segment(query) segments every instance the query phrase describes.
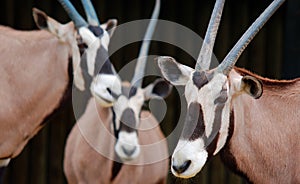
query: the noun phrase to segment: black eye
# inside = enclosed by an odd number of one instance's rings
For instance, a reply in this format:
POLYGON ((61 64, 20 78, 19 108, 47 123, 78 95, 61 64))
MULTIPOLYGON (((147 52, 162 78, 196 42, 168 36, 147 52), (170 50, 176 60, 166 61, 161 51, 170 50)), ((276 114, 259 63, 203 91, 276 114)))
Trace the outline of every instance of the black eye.
POLYGON ((112 95, 112 91, 108 88, 106 88, 106 89, 110 95, 112 95))
POLYGON ((227 100, 228 99, 227 90, 226 89, 222 89, 218 98, 215 99, 214 104, 224 104, 227 100))
POLYGON ((121 95, 118 95, 110 90, 109 88, 106 88, 107 92, 114 98, 116 99, 121 95))

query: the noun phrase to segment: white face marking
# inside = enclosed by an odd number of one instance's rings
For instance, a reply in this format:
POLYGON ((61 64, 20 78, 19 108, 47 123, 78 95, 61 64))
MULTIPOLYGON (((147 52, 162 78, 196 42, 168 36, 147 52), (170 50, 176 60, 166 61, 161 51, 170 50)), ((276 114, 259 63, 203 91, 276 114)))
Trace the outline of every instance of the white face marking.
POLYGON ((138 141, 138 137, 136 132, 132 132, 128 133, 128 132, 121 131, 120 133, 119 131, 119 138, 116 145, 115 146, 115 150, 119 157, 124 161, 131 160, 135 158, 139 155, 140 151, 140 149, 138 141), (132 154, 130 156, 125 153, 124 150, 127 150, 128 152, 132 152, 132 154))
MULTIPOLYGON (((195 101, 200 104, 203 112, 203 116, 205 128, 205 136, 208 137, 217 132, 213 132, 213 128, 216 114, 216 106, 218 105, 213 102, 219 97, 221 92, 224 85, 229 89, 227 78, 226 76, 220 73, 216 73, 213 77, 208 83, 204 85, 198 91, 198 87, 194 85, 192 78, 193 75, 191 75, 190 79, 187 83, 185 89, 185 94, 188 105, 195 101)), ((177 173, 172 167, 172 171, 175 176, 180 177, 187 178, 195 176, 202 168, 207 160, 208 154, 204 143, 204 139, 201 137, 192 141, 183 139, 180 139, 178 145, 177 145, 172 157, 172 166, 175 165, 179 166, 183 165, 183 164, 190 159, 191 163, 187 170, 182 173, 177 173)), ((219 137, 216 149, 214 154, 218 153, 225 144, 228 134, 229 121, 230 109, 230 95, 228 94, 228 98, 222 110, 221 125, 219 132, 219 137)))
POLYGON ((111 106, 112 104, 115 100, 111 95, 107 89, 110 89, 113 93, 117 94, 121 94, 121 82, 118 76, 107 74, 100 74, 95 77, 93 82, 91 85, 91 91, 93 95, 100 104, 104 106, 111 106))
POLYGON ((95 41, 99 39, 86 27, 82 27, 78 29, 79 34, 80 34, 83 41, 83 42, 87 44, 87 46, 89 46, 95 42, 95 41))
POLYGON ((104 30, 103 35, 101 38, 101 44, 105 50, 108 50, 109 42, 110 44, 110 37, 108 33, 106 33, 108 32, 103 29, 104 30))
POLYGON ((96 39, 86 50, 87 62, 88 72, 90 76, 93 76, 94 74, 96 58, 98 49, 100 48, 100 40, 96 39))
POLYGON ((8 159, 4 159, 0 160, 0 167, 6 167, 9 163, 11 159, 9 157, 8 159))
POLYGON ((110 41, 110 37, 108 33, 103 28, 103 34, 100 39, 93 34, 89 29, 85 27, 81 27, 78 31, 82 38, 83 42, 87 44, 88 47, 85 52, 86 52, 87 58, 88 73, 92 76, 94 75, 95 65, 96 58, 98 49, 100 49, 101 45, 106 51, 108 50, 108 46, 110 41))
POLYGON ((171 170, 173 174, 177 177, 185 178, 189 178, 194 176, 201 170, 205 163, 206 163, 208 154, 206 150, 201 148, 205 147, 204 146, 204 142, 200 139, 191 142, 186 140, 179 140, 179 141, 174 152, 172 156, 172 165, 171 170), (173 166, 180 166, 185 163, 184 162, 189 160, 191 161, 191 165, 189 166, 187 170, 182 173, 178 174, 175 170, 174 172, 173 166))

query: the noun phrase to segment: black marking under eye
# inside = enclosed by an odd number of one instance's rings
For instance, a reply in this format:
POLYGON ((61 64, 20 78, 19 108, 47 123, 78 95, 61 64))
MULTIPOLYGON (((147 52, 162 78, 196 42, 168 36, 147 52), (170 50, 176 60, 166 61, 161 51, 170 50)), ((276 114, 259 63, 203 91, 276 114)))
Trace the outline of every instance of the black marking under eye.
POLYGON ((226 88, 223 88, 221 91, 219 96, 214 100, 214 104, 221 104, 225 103, 228 99, 227 91, 226 88))
MULTIPOLYGON (((112 89, 107 88, 106 89, 111 96, 116 99, 121 95, 119 95, 117 94, 112 91, 110 90, 112 89)), ((104 98, 103 100, 105 100, 104 98)))
POLYGON ((192 77, 193 82, 197 87, 199 89, 201 88, 208 83, 209 79, 207 77, 206 73, 202 71, 197 71, 193 73, 193 79, 192 77))
POLYGON ((200 104, 196 102, 193 102, 189 105, 187 115, 184 128, 182 133, 182 137, 183 139, 194 140, 202 136, 205 130, 204 120, 202 108, 200 104))
POLYGON ((96 37, 98 37, 102 36, 104 32, 102 28, 98 26, 95 26, 89 25, 88 28, 96 37))

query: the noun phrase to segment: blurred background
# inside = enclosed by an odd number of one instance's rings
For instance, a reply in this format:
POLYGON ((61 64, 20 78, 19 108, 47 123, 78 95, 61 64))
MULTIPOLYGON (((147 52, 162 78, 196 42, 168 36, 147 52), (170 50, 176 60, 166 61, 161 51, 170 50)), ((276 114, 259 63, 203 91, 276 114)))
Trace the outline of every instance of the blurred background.
MULTIPOLYGON (((290 79, 300 76, 300 1, 288 0, 284 4, 267 23, 246 49, 236 65, 242 67, 265 77, 279 79, 290 79)), ((75 122, 71 101, 69 100, 67 106, 48 122, 44 128, 31 140, 20 156, 12 160, 5 174, 5 183, 28 184, 61 184, 66 183, 62 169, 64 147, 67 136, 75 122)), ((214 50, 217 59, 222 60, 235 43, 262 11, 270 4, 273 0, 227 0, 224 10, 214 50)), ((24 0, 20 1, 12 0, 2 0, 0 8, 0 24, 12 27, 16 29, 28 30, 37 29, 32 19, 32 8, 35 7, 45 12, 50 16, 62 23, 66 23, 70 20, 61 6, 56 0, 24 0)), ((187 27, 203 38, 215 1, 209 0, 162 0, 160 19, 172 21, 187 27)), ((155 0, 92 0, 101 22, 104 22, 110 18, 117 18, 119 24, 135 20, 150 18, 155 0)), ((168 183, 210 183, 214 184, 237 183, 246 183, 244 180, 230 172, 221 162, 218 155, 208 162, 205 167, 196 177, 189 180, 176 179, 169 173, 168 183)), ((193 67, 196 62, 186 53, 177 47, 162 42, 152 42, 149 54, 162 55, 169 55, 175 57, 180 62, 193 67)), ((168 136, 175 127, 180 111, 180 106, 177 93, 173 92, 167 99, 168 108, 167 113, 161 124, 162 130, 168 136)), ((113 54, 111 60, 118 71, 127 63, 137 57, 140 44, 139 42, 124 47, 113 54)), ((71 0, 79 12, 84 15, 80 0, 71 0)), ((176 35, 174 30, 167 35, 184 37, 184 35, 176 35)), ((176 143, 176 139, 171 142, 176 143)))

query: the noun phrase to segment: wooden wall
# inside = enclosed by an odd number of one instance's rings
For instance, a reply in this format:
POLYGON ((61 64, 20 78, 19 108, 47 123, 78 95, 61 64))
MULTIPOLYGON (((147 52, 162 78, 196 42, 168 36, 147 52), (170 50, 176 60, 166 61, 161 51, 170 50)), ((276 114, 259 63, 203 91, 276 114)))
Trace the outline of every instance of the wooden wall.
MULTIPOLYGON (((300 40, 299 32, 300 14, 300 3, 290 0, 285 3, 260 32, 242 55, 237 64, 261 75, 273 78, 291 78, 300 76, 299 46, 300 40)), ((66 183, 62 169, 64 146, 66 138, 75 121, 73 115, 71 101, 69 101, 64 110, 58 113, 55 118, 48 122, 41 132, 31 140, 20 156, 13 160, 6 171, 4 183, 29 184, 59 184, 66 183)), ((272 0, 228 0, 226 3, 214 51, 217 58, 221 60, 231 48, 241 35, 255 19, 267 6, 272 0)), ((36 7, 44 11, 50 16, 61 22, 65 22, 69 20, 61 6, 54 0, 24 0, 20 1, 12 0, 2 0, 0 8, 0 24, 9 26, 19 29, 36 29, 32 17, 32 8, 36 7)), ((215 1, 203 0, 162 0, 162 6, 160 18, 178 23, 187 27, 204 37, 205 31, 215 1)), ((109 18, 117 18, 120 24, 134 20, 149 18, 155 0, 93 0, 101 21, 105 21, 109 18)), ((170 173, 168 183, 225 183, 245 183, 245 181, 233 174, 224 167, 218 156, 209 162, 197 177, 190 180, 175 179, 170 173)), ((183 63, 193 67, 195 61, 183 51, 176 47, 158 42, 153 42, 150 53, 158 55, 162 54, 174 56, 183 63)), ((162 125, 163 131, 168 135, 177 124, 169 124, 170 120, 178 118, 179 106, 178 95, 174 91, 167 100, 169 109, 162 125)), ((135 43, 123 48, 113 56, 112 61, 118 69, 138 55, 139 43, 135 43)), ((79 0, 71 0, 82 14, 83 11, 79 0)))

